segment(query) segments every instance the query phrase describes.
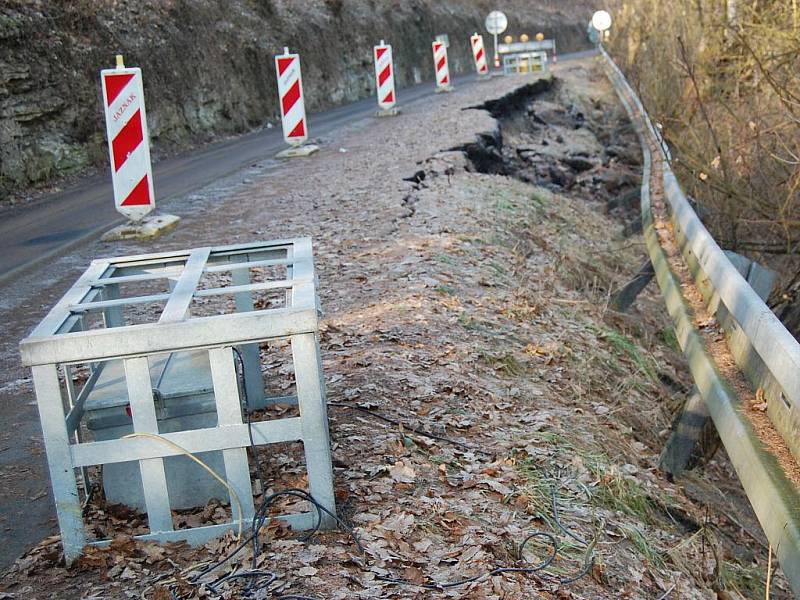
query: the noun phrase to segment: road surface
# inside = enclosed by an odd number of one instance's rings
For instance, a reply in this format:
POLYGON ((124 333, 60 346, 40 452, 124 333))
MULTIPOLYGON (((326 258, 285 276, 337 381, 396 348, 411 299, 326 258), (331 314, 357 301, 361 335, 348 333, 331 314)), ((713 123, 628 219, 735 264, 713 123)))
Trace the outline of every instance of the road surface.
MULTIPOLYGON (((105 172, 82 180, 64 190, 4 211, 0 220, 0 284, 6 283, 30 268, 66 251, 71 247, 97 236, 124 219, 115 211, 109 172, 105 172)), ((249 133, 159 162, 154 167, 154 183, 158 205, 189 193, 252 164, 269 159, 286 146, 279 126, 249 133)), ((343 125, 371 116, 377 109, 375 98, 369 98, 309 116, 309 132, 316 137, 328 135, 343 125)), ((398 91, 398 107, 434 96, 432 81, 398 91)), ((453 83, 458 87, 476 84, 475 74, 456 77, 453 83)), ((592 54, 593 50, 563 55, 560 60, 578 59, 592 54)))
MULTIPOLYGON (((28 269, 54 256, 62 254, 72 246, 97 236, 124 219, 115 211, 109 172, 104 172, 74 184, 62 191, 42 197, 33 203, 13 207, 5 212, 0 223, 0 283, 7 282, 28 269)), ((154 182, 158 204, 182 196, 252 164, 269 159, 286 146, 279 126, 249 133, 159 162, 154 167, 154 182)), ((369 98, 309 116, 309 132, 315 137, 326 136, 343 125, 372 115, 377 109, 375 98, 369 98)), ((426 82, 398 92, 398 107, 433 95, 433 83, 426 82)), ((454 80, 458 86, 469 85, 475 82, 475 75, 466 75, 454 80)))

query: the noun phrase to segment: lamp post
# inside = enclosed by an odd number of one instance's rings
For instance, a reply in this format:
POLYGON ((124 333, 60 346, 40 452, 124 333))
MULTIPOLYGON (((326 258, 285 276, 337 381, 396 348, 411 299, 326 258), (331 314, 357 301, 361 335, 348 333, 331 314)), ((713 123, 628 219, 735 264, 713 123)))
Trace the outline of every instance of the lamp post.
POLYGON ((592 17, 591 24, 593 28, 600 32, 600 39, 603 40, 607 39, 609 33, 607 33, 611 26, 612 20, 610 14, 604 10, 599 10, 594 13, 592 17))

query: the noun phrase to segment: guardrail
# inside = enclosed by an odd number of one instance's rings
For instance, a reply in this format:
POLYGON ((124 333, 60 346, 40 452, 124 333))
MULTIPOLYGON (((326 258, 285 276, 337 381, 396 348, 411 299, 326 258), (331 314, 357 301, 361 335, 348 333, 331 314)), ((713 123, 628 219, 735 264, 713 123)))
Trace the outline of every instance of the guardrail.
POLYGON ((669 313, 675 323, 676 335, 689 364, 690 371, 754 510, 795 594, 800 598, 800 496, 775 457, 766 450, 747 417, 742 413, 737 395, 720 373, 693 321, 691 311, 682 293, 679 279, 671 269, 656 232, 650 204, 650 186, 653 158, 650 148, 652 142, 662 166, 664 192, 676 241, 701 293, 725 331, 728 345, 737 364, 756 389, 762 390, 768 405, 767 413, 796 459, 800 459, 800 346, 722 251, 689 204, 670 167, 668 151, 659 133, 650 120, 640 100, 608 53, 601 47, 601 52, 609 68, 609 76, 637 131, 644 156, 641 195, 643 231, 649 255, 669 313))

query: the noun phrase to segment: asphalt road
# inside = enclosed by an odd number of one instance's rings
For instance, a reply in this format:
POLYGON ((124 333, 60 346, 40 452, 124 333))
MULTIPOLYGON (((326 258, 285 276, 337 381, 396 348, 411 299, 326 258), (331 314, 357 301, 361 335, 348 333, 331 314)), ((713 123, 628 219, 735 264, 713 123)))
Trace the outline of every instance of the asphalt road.
MULTIPOLYGON (((83 179, 61 191, 4 211, 0 220, 0 284, 7 283, 29 269, 65 252, 84 241, 97 237, 110 227, 124 221, 114 208, 110 174, 104 173, 83 179)), ((280 126, 249 133, 159 162, 154 166, 154 185, 158 205, 191 192, 254 163, 273 158, 276 153, 285 147, 280 126)), ((377 109, 375 98, 369 98, 309 116, 309 131, 314 137, 325 136, 347 123, 371 116, 377 109)), ((398 107, 435 95, 432 81, 398 91, 398 107)), ((476 84, 474 74, 454 78, 454 87, 476 84)), ((579 59, 596 52, 591 50, 562 55, 561 60, 579 59)))
MULTIPOLYGON (((124 219, 114 209, 110 173, 105 173, 82 180, 59 192, 38 199, 33 203, 7 209, 0 221, 0 283, 8 282, 32 267, 66 251, 71 247, 99 235, 124 219)), ((154 166, 154 183, 158 206, 175 197, 182 196, 254 163, 269 159, 286 146, 280 127, 252 132, 159 162, 154 166)), ((377 108, 374 98, 369 98, 309 116, 309 131, 314 137, 325 136, 344 124, 373 115, 377 108)), ((398 91, 398 107, 434 95, 433 82, 427 82, 398 91)), ((476 80, 473 74, 454 79, 454 85, 469 85, 476 80)))

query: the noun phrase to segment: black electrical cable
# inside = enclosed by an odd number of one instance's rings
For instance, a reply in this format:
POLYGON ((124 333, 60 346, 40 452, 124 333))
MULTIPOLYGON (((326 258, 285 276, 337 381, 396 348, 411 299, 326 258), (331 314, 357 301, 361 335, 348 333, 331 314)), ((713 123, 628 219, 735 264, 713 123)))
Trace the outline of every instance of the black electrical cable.
MULTIPOLYGON (((259 538, 260 531, 269 519, 269 508, 278 498, 295 497, 310 503, 316 514, 316 520, 312 528, 300 539, 305 541, 319 531, 324 513, 331 517, 342 531, 348 534, 363 556, 366 552, 353 528, 349 527, 335 514, 319 503, 308 493, 301 489, 289 488, 264 497, 253 517, 251 534, 221 559, 207 566, 199 573, 189 578, 189 582, 199 586, 201 579, 230 560, 249 544, 253 545, 252 568, 223 576, 205 585, 213 594, 220 594, 217 588, 224 583, 238 579, 246 579, 245 597, 250 597, 257 592, 265 589, 277 580, 277 575, 271 571, 259 570, 256 565, 261 549, 259 538)), ((528 563, 523 554, 526 544, 537 538, 546 540, 552 551, 541 563, 532 566, 510 567, 498 567, 479 575, 449 582, 418 583, 405 579, 380 575, 376 578, 387 583, 433 590, 444 590, 482 581, 496 575, 511 573, 521 573, 528 574, 542 572, 554 562, 559 552, 559 542, 553 534, 541 531, 535 531, 527 536, 517 548, 517 559, 528 563)), ((594 564, 594 541, 588 543, 571 531, 561 522, 558 510, 558 492, 555 486, 551 486, 551 497, 554 519, 559 529, 566 535, 587 548, 583 568, 573 576, 557 578, 563 584, 574 582, 590 572, 594 564)), ((243 401, 257 478, 264 491, 264 482, 256 445, 253 437, 249 401, 246 390, 246 383, 243 358, 238 348, 233 347, 239 365, 238 374, 241 378, 240 392, 243 401)), ((472 448, 460 442, 405 426, 404 424, 364 408, 345 404, 331 403, 328 405, 357 410, 422 435, 487 455, 484 451, 472 448)), ((277 596, 273 594, 274 600, 320 600, 313 597, 295 594, 277 596)), ((170 593, 177 598, 174 589, 170 593)))
MULTIPOLYGON (((289 488, 264 497, 259 507, 253 516, 251 534, 223 557, 205 568, 189 580, 198 585, 201 579, 230 560, 252 542, 253 548, 252 568, 225 576, 205 585, 214 593, 218 593, 216 588, 223 583, 235 579, 248 579, 245 589, 248 596, 266 588, 277 579, 276 573, 257 569, 257 561, 261 551, 259 540, 260 531, 269 519, 269 508, 278 498, 295 497, 310 503, 314 510, 316 517, 314 525, 300 540, 307 540, 319 530, 325 513, 335 520, 338 526, 349 533, 363 555, 364 549, 354 532, 343 523, 336 515, 316 501, 309 493, 299 489, 289 488)), ((246 378, 243 358, 238 348, 232 347, 233 351, 238 361, 238 375, 237 382, 241 381, 240 392, 244 405, 244 410, 256 471, 256 476, 263 491, 265 489, 261 466, 253 436, 250 405, 246 387, 246 378)), ((319 600, 312 597, 299 595, 276 596, 276 600, 319 600)))
MULTIPOLYGON (((590 572, 594 566, 595 559, 594 548, 596 541, 587 542, 564 525, 560 519, 558 504, 558 491, 555 485, 551 485, 551 500, 553 517, 558 528, 566 535, 579 543, 586 548, 586 552, 583 567, 576 573, 568 577, 559 577, 558 579, 561 584, 567 584, 578 580, 590 572)), ((587 499, 591 501, 591 495, 587 488, 583 486, 584 490, 587 495, 587 499)))
POLYGON ((382 576, 376 576, 377 579, 391 583, 434 590, 440 590, 457 587, 480 581, 496 575, 507 573, 535 573, 548 567, 556 558, 558 551, 558 542, 553 535, 545 532, 537 531, 527 536, 520 545, 518 549, 518 556, 523 560, 522 552, 526 544, 531 540, 537 537, 546 538, 552 548, 552 553, 539 564, 532 567, 499 567, 479 575, 454 581, 441 583, 418 583, 405 579, 382 576))
POLYGON ((551 501, 553 517, 558 528, 566 535, 584 546, 588 546, 588 543, 582 538, 564 526, 560 520, 557 499, 557 492, 554 484, 551 487, 551 501))
POLYGON ((377 412, 367 408, 343 403, 329 402, 328 406, 332 407, 343 408, 358 411, 383 421, 400 427, 416 434, 453 445, 469 451, 491 457, 491 453, 447 437, 436 435, 417 428, 411 427, 400 421, 385 416, 377 412))

